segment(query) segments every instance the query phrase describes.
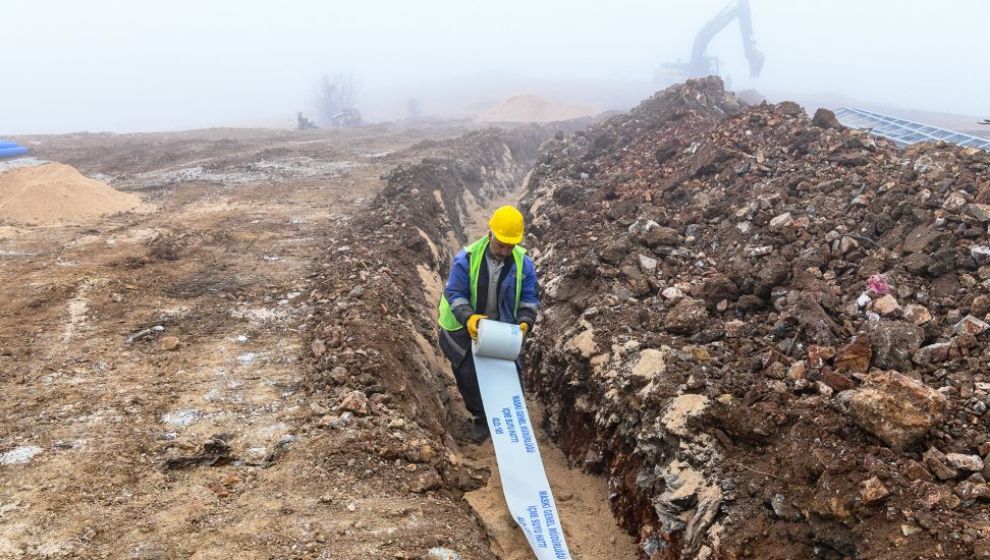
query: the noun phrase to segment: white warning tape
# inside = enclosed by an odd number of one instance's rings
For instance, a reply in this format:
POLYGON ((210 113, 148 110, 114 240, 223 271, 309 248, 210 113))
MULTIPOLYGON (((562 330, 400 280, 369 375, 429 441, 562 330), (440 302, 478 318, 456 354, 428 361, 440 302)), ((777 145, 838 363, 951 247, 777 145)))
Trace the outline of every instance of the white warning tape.
POLYGON ((517 325, 483 320, 479 324, 478 339, 472 350, 481 393, 494 446, 504 494, 510 513, 521 528, 538 560, 570 560, 571 558, 538 447, 534 428, 531 423, 514 361, 521 351, 523 334, 517 325))

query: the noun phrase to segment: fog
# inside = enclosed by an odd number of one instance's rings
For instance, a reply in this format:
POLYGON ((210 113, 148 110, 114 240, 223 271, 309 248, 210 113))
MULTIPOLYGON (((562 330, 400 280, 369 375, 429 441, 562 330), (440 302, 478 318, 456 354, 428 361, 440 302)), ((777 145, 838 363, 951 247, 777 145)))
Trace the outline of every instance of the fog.
MULTIPOLYGON (((653 75, 660 63, 687 60, 696 31, 726 4, 727 0, 594 1, 582 0, 471 2, 448 0, 335 2, 311 0, 281 3, 246 0, 176 1, 168 2, 4 0, 0 15, 0 33, 6 53, 0 67, 0 133, 174 130, 218 126, 292 126, 298 109, 312 115, 317 82, 323 74, 344 72, 359 82, 358 108, 370 122, 404 117, 408 99, 417 99, 425 116, 468 117, 513 94, 529 92, 606 109, 626 108, 658 88, 653 75)), ((731 24, 709 44, 708 54, 718 56, 733 89, 755 89, 773 98, 828 99, 990 118, 990 47, 990 2, 983 0, 922 1, 918 0, 751 0, 755 38, 767 61, 759 78, 749 78, 737 23, 731 24)))

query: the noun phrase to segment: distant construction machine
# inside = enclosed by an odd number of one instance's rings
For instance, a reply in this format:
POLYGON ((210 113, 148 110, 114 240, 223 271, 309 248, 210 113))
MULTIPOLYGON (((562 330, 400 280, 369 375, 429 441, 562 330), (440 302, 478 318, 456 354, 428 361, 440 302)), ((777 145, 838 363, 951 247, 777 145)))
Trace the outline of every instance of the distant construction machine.
POLYGON ((984 120, 979 123, 979 124, 984 125, 990 125, 990 119, 984 119, 984 120))
POLYGON ((689 62, 665 63, 657 70, 656 77, 657 82, 677 81, 685 77, 692 78, 719 75, 720 70, 718 57, 706 55, 707 48, 713 38, 734 20, 738 18, 744 52, 749 68, 751 77, 758 77, 764 64, 764 55, 757 49, 753 31, 749 0, 735 0, 728 5, 718 14, 704 25, 695 37, 689 62))
POLYGON ((307 118, 303 114, 301 110, 297 114, 297 130, 310 130, 319 128, 314 122, 307 118))
POLYGON ((363 121, 360 112, 355 108, 346 108, 341 111, 331 116, 330 120, 333 126, 337 128, 351 128, 361 126, 363 121))

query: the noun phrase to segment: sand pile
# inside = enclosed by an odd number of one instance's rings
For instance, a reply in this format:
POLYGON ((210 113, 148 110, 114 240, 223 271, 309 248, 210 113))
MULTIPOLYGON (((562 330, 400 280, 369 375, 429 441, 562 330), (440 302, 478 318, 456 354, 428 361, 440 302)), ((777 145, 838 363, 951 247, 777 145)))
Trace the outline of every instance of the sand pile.
POLYGON ((41 166, 18 168, 0 174, 0 223, 23 225, 57 225, 80 222, 102 216, 143 208, 143 202, 136 195, 120 192, 105 184, 85 177, 71 166, 55 163, 49 163, 41 166))
POLYGON ((547 122, 560 121, 596 115, 600 112, 594 107, 576 104, 563 104, 533 95, 519 95, 511 97, 492 109, 480 115, 477 119, 482 122, 547 122))

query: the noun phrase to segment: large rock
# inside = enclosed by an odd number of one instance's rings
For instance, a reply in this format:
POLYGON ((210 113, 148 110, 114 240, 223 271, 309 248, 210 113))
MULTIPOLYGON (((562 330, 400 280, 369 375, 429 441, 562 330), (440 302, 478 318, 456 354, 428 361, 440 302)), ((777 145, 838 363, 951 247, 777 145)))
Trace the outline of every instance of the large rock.
POLYGON ((872 348, 870 336, 863 334, 854 337, 850 343, 842 347, 836 352, 834 362, 837 372, 865 373, 869 368, 872 357, 872 348))
POLYGON ((979 266, 990 262, 990 246, 982 245, 975 245, 970 247, 970 254, 979 266))
POLYGON ((678 301, 668 313, 666 319, 666 327, 669 332, 676 334, 690 335, 698 332, 704 327, 708 317, 708 312, 703 301, 685 297, 678 301))
POLYGON ((636 239, 650 247, 667 246, 676 246, 680 244, 679 235, 678 231, 672 228, 661 226, 655 221, 643 218, 639 218, 629 229, 629 232, 633 234, 636 239))
POLYGON ((952 349, 952 343, 947 342, 928 345, 919 349, 912 357, 912 361, 917 364, 922 366, 926 366, 934 364, 939 364, 948 360, 952 349))
POLYGON ((913 274, 924 275, 932 264, 932 259, 927 253, 913 253, 904 258, 902 262, 905 269, 913 274))
POLYGON ((768 225, 771 230, 779 231, 793 224, 794 223, 794 219, 790 213, 786 212, 771 219, 768 225))
POLYGON ((887 294, 872 302, 872 310, 883 317, 891 317, 901 313, 901 307, 892 294, 887 294))
POLYGON ((684 292, 679 288, 675 286, 665 288, 660 294, 665 298, 669 300, 673 300, 678 299, 684 297, 684 292))
POLYGON ((934 224, 925 224, 917 227, 908 234, 903 244, 904 251, 908 253, 929 253, 941 244, 946 234, 938 230, 934 224))
POLYGON ((654 258, 644 255, 640 254, 638 258, 639 260, 639 266, 642 273, 648 275, 652 275, 656 272, 658 264, 658 260, 654 258))
POLYGON ((737 295, 738 289, 735 283, 724 275, 718 274, 705 280, 701 290, 701 295, 707 305, 709 310, 715 310, 717 306, 721 301, 726 300, 730 302, 735 301, 737 295))
POLYGON ((359 390, 354 390, 343 396, 338 406, 338 411, 348 411, 361 416, 369 414, 369 403, 365 394, 359 390))
POLYGON ((970 310, 970 314, 977 317, 985 317, 990 311, 990 295, 982 294, 975 298, 971 304, 970 310))
MULTIPOLYGON (((990 501, 990 484, 970 481, 963 481, 958 484, 955 489, 955 494, 964 500, 983 501, 985 502, 990 501)), ((985 558, 987 556, 980 556, 985 558)))
POLYGON ((929 323, 933 318, 931 314, 927 308, 921 305, 915 304, 909 304, 904 309, 903 315, 906 320, 916 325, 923 325, 929 323))
POLYGON ((590 358, 600 350, 595 340, 594 330, 589 327, 567 341, 565 345, 565 349, 575 352, 586 359, 590 358))
POLYGON ((924 437, 933 427, 942 421, 948 406, 946 398, 938 392, 915 380, 893 371, 884 371, 870 374, 861 388, 844 393, 850 415, 861 428, 877 437, 894 449, 902 450, 924 437))
POLYGON ((954 329, 957 334, 967 334, 978 335, 990 329, 990 325, 971 315, 967 315, 954 326, 954 329))
POLYGON ((982 223, 990 222, 990 205, 973 203, 967 205, 966 209, 968 213, 982 223))
POLYGON ((686 529, 691 533, 691 525, 696 523, 695 515, 713 505, 717 506, 722 500, 720 488, 710 485, 703 474, 687 463, 675 459, 664 470, 665 489, 663 493, 653 498, 654 509, 660 521, 661 527, 665 533, 671 533, 686 529))
POLYGON ((947 453, 946 458, 947 462, 953 467, 960 470, 975 472, 983 471, 984 463, 981 457, 977 455, 971 455, 955 453, 947 453))
POLYGON ((906 371, 912 368, 911 358, 919 349, 924 339, 924 331, 921 327, 905 321, 881 321, 870 323, 868 327, 873 353, 873 366, 881 368, 906 371))
POLYGON ((647 348, 642 351, 631 370, 632 375, 648 381, 664 373, 669 349, 668 346, 660 349, 647 348))
POLYGON ((769 299, 772 289, 777 286, 782 285, 786 282, 790 274, 791 270, 790 264, 785 260, 781 258, 775 258, 769 260, 760 267, 756 275, 753 294, 763 299, 769 299))
POLYGON ((965 193, 958 191, 954 191, 947 196, 942 206, 943 208, 952 212, 956 212, 962 209, 966 205, 967 201, 965 193))
POLYGON ((830 371, 826 371, 822 377, 822 382, 824 383, 836 391, 843 391, 852 389, 855 387, 855 383, 848 377, 840 373, 830 371))
POLYGON ((884 500, 890 493, 884 484, 875 476, 860 483, 860 499, 867 504, 873 504, 884 500))
POLYGON ((940 480, 950 480, 955 478, 959 475, 959 471, 950 465, 948 461, 947 456, 936 448, 929 448, 923 455, 923 460, 930 471, 940 480))

